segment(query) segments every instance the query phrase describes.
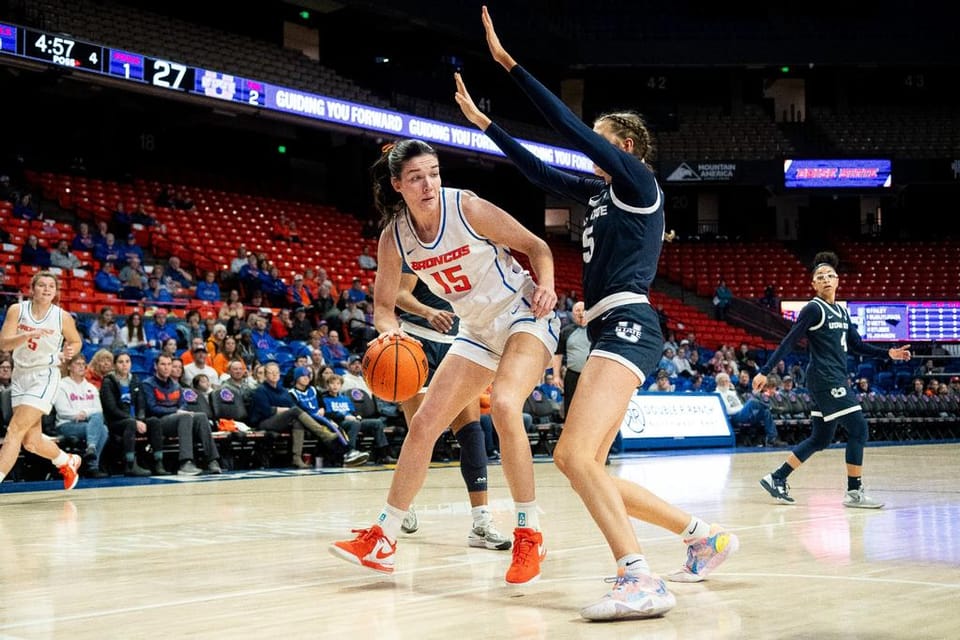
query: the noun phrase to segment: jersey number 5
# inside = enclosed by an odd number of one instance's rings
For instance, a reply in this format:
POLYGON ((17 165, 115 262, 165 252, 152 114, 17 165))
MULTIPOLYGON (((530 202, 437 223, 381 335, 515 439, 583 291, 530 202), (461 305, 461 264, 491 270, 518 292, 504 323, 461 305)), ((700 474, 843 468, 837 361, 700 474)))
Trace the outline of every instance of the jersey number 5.
POLYGON ((591 261, 595 246, 595 242, 592 236, 593 229, 593 225, 583 227, 582 235, 583 257, 584 263, 588 263, 591 261))
POLYGON ((38 348, 38 338, 32 337, 27 340, 26 345, 29 350, 36 351, 38 348))
POLYGON ((434 279, 444 290, 444 294, 450 294, 454 292, 464 292, 470 290, 472 286, 467 276, 461 273, 461 266, 457 265, 449 268, 436 271, 430 274, 434 279))

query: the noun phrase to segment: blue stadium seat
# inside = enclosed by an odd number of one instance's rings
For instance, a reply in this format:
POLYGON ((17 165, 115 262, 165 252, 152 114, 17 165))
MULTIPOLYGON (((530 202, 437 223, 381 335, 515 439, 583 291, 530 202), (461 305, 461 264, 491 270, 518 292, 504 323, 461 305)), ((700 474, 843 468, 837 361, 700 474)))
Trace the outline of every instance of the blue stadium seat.
POLYGON ((875 382, 876 386, 883 390, 885 392, 889 392, 893 390, 895 386, 895 376, 893 372, 889 371, 881 371, 877 373, 875 382))

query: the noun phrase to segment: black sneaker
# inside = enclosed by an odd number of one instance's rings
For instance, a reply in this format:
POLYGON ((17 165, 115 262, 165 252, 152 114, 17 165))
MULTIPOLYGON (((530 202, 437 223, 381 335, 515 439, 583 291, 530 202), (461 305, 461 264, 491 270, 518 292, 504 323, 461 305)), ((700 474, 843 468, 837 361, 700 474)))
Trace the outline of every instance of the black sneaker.
POLYGON ((141 467, 135 463, 131 464, 133 465, 128 465, 125 471, 124 475, 130 477, 149 477, 152 473, 147 469, 141 467))
POLYGON ((195 476, 200 474, 201 470, 190 460, 185 460, 180 466, 178 473, 180 475, 195 476))
POLYGON ((208 462, 206 469, 209 474, 222 474, 222 469, 220 465, 218 460, 212 460, 208 462))
POLYGON ((154 466, 152 470, 152 476, 168 476, 172 474, 164 467, 162 463, 158 462, 154 466))
POLYGON ((760 480, 761 486, 773 497, 782 503, 792 504, 796 501, 789 495, 789 488, 785 481, 770 474, 768 474, 760 480))

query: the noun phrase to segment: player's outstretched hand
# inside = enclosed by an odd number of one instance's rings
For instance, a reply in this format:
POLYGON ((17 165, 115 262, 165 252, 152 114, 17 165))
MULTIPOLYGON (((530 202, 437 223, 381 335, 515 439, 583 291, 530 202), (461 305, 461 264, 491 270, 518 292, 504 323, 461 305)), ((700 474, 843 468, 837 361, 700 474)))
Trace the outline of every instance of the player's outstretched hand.
POLYGON ((485 130, 491 124, 491 119, 482 112, 478 108, 467 90, 462 78, 461 74, 458 72, 454 74, 457 90, 455 96, 455 100, 466 118, 469 121, 480 129, 485 130))
POLYGON ((552 288, 548 288, 538 285, 536 288, 532 297, 532 310, 536 318, 540 319, 553 312, 555 308, 557 300, 556 292, 552 288))
POLYGON ((509 72, 517 63, 501 44, 494 28, 492 19, 487 8, 484 4, 482 8, 482 21, 485 31, 487 43, 493 58, 499 63, 509 72))
POLYGON ((889 349, 888 353, 891 359, 905 361, 912 359, 912 354, 910 350, 910 345, 905 345, 903 346, 889 349))

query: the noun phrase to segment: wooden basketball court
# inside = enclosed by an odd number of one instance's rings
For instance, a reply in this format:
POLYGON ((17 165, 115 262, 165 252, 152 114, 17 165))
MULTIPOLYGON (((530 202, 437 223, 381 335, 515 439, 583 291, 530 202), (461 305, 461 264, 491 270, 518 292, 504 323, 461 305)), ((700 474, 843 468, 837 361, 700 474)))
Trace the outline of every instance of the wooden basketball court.
MULTIPOLYGON (((542 581, 521 590, 503 585, 509 553, 466 547, 470 511, 457 467, 433 469, 417 501, 421 530, 400 540, 396 574, 388 578, 347 565, 327 553, 329 541, 349 536, 350 527, 368 526, 382 505, 392 472, 228 474, 220 478, 153 481, 106 487, 84 480, 77 490, 10 492, 14 485, 0 484, 0 638, 365 638, 380 639, 605 638, 952 638, 960 636, 960 494, 956 470, 960 444, 869 448, 866 456, 868 490, 887 504, 879 511, 844 509, 840 503, 844 481, 842 448, 820 453, 790 479, 796 506, 775 505, 758 484, 758 479, 782 461, 785 451, 638 456, 615 460, 608 471, 634 479, 703 518, 724 523, 740 536, 741 549, 705 583, 672 585, 678 606, 661 619, 592 624, 579 618, 578 609, 603 594, 615 566, 597 530, 562 475, 547 461, 535 466, 547 551, 542 581)), ((654 570, 665 573, 683 562, 686 550, 675 536, 638 522, 636 528, 654 570)), ((501 531, 512 530, 512 508, 499 465, 490 469, 492 506, 501 531)))

